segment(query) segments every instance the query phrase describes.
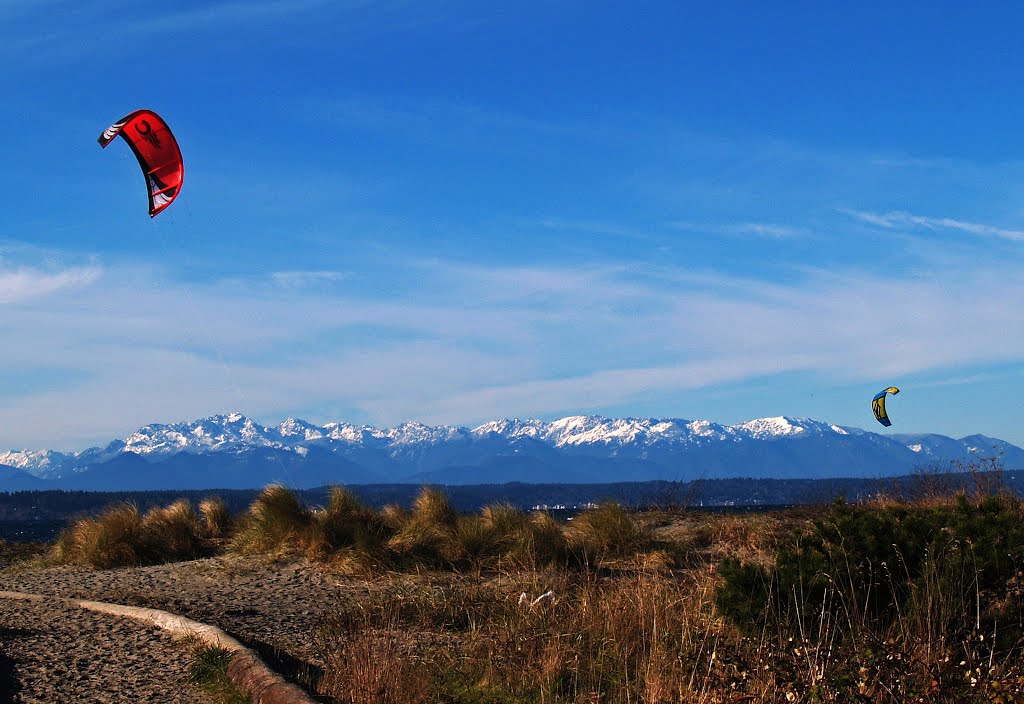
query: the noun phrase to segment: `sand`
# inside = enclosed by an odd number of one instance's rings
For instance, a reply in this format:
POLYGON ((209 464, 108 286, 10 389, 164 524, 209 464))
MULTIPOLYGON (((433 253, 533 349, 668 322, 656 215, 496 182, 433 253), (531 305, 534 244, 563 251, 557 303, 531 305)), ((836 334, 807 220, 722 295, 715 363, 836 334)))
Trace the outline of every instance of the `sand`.
POLYGON ((209 704, 211 699, 187 681, 190 653, 189 647, 158 628, 145 626, 133 620, 93 613, 55 601, 32 601, 0 599, 0 702, 43 704, 107 702, 165 702, 179 704, 209 704))
MULTIPOLYGON (((273 669, 288 677, 315 677, 322 664, 317 645, 317 627, 323 613, 335 604, 365 595, 373 585, 334 575, 318 567, 301 564, 271 564, 236 556, 221 557, 149 567, 100 570, 78 567, 28 567, 23 564, 0 569, 0 589, 67 598, 77 598, 161 609, 221 628, 251 648, 273 669)), ((187 647, 154 628, 120 618, 86 612, 53 603, 34 604, 0 600, 0 638, 5 655, 0 658, 0 692, 5 678, 19 688, 18 699, 0 700, 29 702, 126 701, 126 694, 133 701, 201 702, 201 694, 181 685, 188 663, 187 647), (139 695, 141 683, 149 685, 153 697, 139 695), (75 688, 57 691, 54 686, 75 688)))

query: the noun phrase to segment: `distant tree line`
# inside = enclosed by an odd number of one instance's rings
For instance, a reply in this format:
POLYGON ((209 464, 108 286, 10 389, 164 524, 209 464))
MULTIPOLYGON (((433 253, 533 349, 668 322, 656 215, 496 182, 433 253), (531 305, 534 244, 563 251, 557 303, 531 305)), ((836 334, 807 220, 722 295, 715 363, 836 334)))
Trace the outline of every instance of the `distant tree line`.
MULTIPOLYGON (((761 507, 826 504, 839 497, 854 502, 880 495, 911 495, 926 481, 930 484, 941 484, 954 494, 962 483, 963 473, 923 471, 905 477, 865 479, 779 479, 745 478, 591 484, 527 484, 519 483, 446 486, 442 488, 454 509, 464 512, 476 511, 488 504, 503 501, 524 509, 561 506, 570 511, 589 504, 611 501, 630 508, 695 509, 736 509, 761 507)), ((232 513, 243 512, 256 499, 260 489, 182 490, 103 492, 57 490, 0 492, 0 521, 25 520, 55 520, 96 515, 112 504, 133 503, 142 513, 184 497, 196 505, 205 498, 217 495, 232 513)), ((423 487, 415 484, 349 485, 352 493, 369 506, 380 508, 389 503, 409 507, 423 487)), ((999 479, 1011 493, 1024 494, 1024 472, 1000 472, 999 479)), ((296 491, 308 506, 324 506, 328 500, 328 487, 296 491)))

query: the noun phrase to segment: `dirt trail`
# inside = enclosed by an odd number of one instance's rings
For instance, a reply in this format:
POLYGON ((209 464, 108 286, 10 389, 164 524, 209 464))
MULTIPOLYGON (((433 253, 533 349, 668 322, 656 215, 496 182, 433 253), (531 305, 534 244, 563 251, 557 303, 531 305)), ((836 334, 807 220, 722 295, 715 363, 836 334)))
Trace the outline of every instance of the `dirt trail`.
POLYGON ((150 627, 129 619, 89 612, 56 600, 39 601, 0 599, 0 704, 46 704, 108 702, 166 702, 170 704, 210 704, 209 697, 187 681, 191 652, 188 645, 156 627, 150 627))
MULTIPOLYGON (((315 636, 323 613, 338 604, 363 597, 373 588, 372 582, 335 576, 319 568, 300 564, 271 564, 231 555, 199 560, 146 567, 97 570, 81 567, 31 567, 23 563, 0 569, 0 589, 72 599, 85 599, 164 610, 220 628, 250 648, 273 670, 309 688, 318 680, 322 665, 315 636)), ((109 644, 102 641, 93 644, 91 631, 71 631, 65 634, 68 661, 83 667, 93 657, 102 657, 109 644)), ((14 609, 31 607, 0 602, 0 628, 16 629, 22 616, 14 609)), ((164 633, 159 642, 169 644, 182 662, 181 673, 187 670, 187 653, 164 633)), ((81 619, 83 624, 116 617, 75 613, 62 615, 67 622, 81 619)), ((46 668, 20 669, 21 674, 42 678, 46 668)), ((156 633, 155 629, 131 623, 126 628, 156 633)), ((36 618, 59 618, 56 612, 37 614, 36 618)), ((117 660, 111 664, 135 667, 130 661, 117 660)), ((0 631, 0 642, 7 643, 7 631, 0 631)), ((0 657, 0 678, 4 677, 4 660, 0 657)), ((81 701, 124 701, 103 698, 81 701)))

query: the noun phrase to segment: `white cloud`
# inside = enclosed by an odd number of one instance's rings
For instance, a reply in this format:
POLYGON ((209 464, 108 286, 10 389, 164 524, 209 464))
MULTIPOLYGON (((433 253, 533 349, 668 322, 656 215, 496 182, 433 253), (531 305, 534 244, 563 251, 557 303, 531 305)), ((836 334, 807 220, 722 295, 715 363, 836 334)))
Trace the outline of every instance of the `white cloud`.
POLYGON ((344 272, 334 271, 297 270, 273 272, 269 277, 276 285, 287 288, 301 288, 329 284, 343 280, 347 276, 344 272))
POLYGON ((674 229, 712 234, 720 234, 732 236, 755 236, 776 239, 792 238, 805 235, 806 231, 802 228, 778 223, 742 222, 722 224, 689 222, 685 221, 675 221, 667 224, 674 229))
POLYGON ((176 4, 153 8, 141 14, 130 0, 106 0, 102 6, 65 2, 22 3, 8 12, 0 5, 0 16, 13 15, 10 27, 0 27, 0 53, 18 53, 30 59, 44 59, 48 56, 38 50, 46 48, 51 56, 58 55, 65 59, 70 56, 99 52, 108 53, 128 42, 144 41, 157 34, 161 35, 206 32, 273 28, 296 19, 302 20, 313 17, 322 23, 341 15, 353 22, 353 16, 372 5, 364 0, 254 0, 247 2, 221 1, 183 8, 176 4), (97 41, 109 37, 117 37, 118 43, 97 41), (65 6, 58 9, 52 8, 53 3, 65 6))
POLYGON ((403 295, 371 296, 341 282, 328 288, 279 287, 269 296, 265 280, 199 285, 172 282, 148 270, 108 268, 87 287, 53 286, 49 297, 23 296, 0 309, 8 373, 27 374, 38 368, 67 370, 70 381, 60 390, 0 397, 0 447, 46 446, 67 449, 105 440, 148 422, 189 418, 234 408, 268 420, 281 413, 328 407, 352 408, 357 417, 309 419, 395 423, 409 419, 461 423, 508 415, 540 415, 606 407, 779 373, 809 371, 842 383, 1021 359, 1024 354, 1024 275, 1011 266, 958 270, 955 277, 888 277, 858 272, 808 271, 786 284, 712 274, 694 275, 651 265, 577 267, 500 267, 423 261, 412 264, 418 286, 403 295))
POLYGON ((68 288, 86 286, 95 282, 100 275, 100 270, 95 267, 79 267, 50 272, 24 267, 0 270, 0 304, 9 304, 48 295, 68 288))
POLYGON ((844 210, 847 214, 866 223, 887 229, 911 228, 916 229, 939 230, 954 230, 974 235, 999 238, 1012 241, 1024 241, 1024 230, 1012 229, 942 217, 940 218, 923 216, 899 211, 882 213, 877 213, 853 210, 844 210))

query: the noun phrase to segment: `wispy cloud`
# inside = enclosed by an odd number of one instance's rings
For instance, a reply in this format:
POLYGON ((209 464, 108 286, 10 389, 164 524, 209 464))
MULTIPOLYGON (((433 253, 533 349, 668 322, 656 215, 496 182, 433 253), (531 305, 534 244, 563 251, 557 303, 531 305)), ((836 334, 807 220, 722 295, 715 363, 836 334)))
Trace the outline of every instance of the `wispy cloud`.
POLYGON ((100 275, 100 269, 95 267, 78 267, 52 272, 26 267, 12 269, 0 269, 0 304, 10 304, 48 295, 65 289, 86 286, 96 281, 100 275))
POLYGON ((627 225, 608 221, 571 219, 562 217, 547 216, 532 218, 520 218, 515 223, 530 227, 535 227, 553 231, 612 236, 630 239, 643 240, 651 239, 651 232, 649 228, 627 225))
POLYGON ((247 2, 219 2, 202 4, 198 7, 179 10, 173 5, 167 6, 168 10, 146 13, 130 12, 110 13, 116 23, 118 30, 130 35, 145 36, 186 31, 190 32, 231 28, 284 20, 294 17, 306 15, 322 10, 334 9, 339 12, 348 12, 361 9, 371 4, 365 0, 256 0, 247 2))
POLYGON ((360 98, 337 99, 317 102, 311 112, 319 117, 326 115, 336 124, 360 127, 389 132, 399 129, 412 133, 436 132, 441 128, 452 130, 460 134, 471 131, 498 130, 543 134, 591 136, 604 133, 592 124, 540 117, 469 103, 447 100, 416 100, 399 97, 368 96, 360 98))
POLYGON ((281 271, 271 273, 270 278, 274 284, 286 288, 305 288, 333 283, 343 280, 349 275, 344 272, 336 271, 319 271, 297 270, 295 271, 281 271))
POLYGON ((979 236, 999 238, 1012 241, 1024 241, 1024 230, 1013 229, 943 217, 931 217, 898 211, 881 213, 853 210, 845 210, 844 212, 860 221, 886 229, 896 229, 907 228, 933 230, 952 230, 979 236))
MULTIPOLYGON (((268 24, 330 11, 350 13, 371 5, 364 0, 255 0, 251 2, 222 1, 181 9, 176 5, 150 8, 141 14, 135 4, 123 0, 110 0, 98 7, 94 4, 87 7, 68 2, 59 12, 48 6, 55 3, 22 3, 9 11, 15 21, 0 36, 4 38, 3 51, 10 52, 50 47, 58 50, 62 55, 120 51, 125 42, 145 41, 155 35, 206 32, 268 24), (95 35, 119 37, 119 43, 83 42, 82 35, 90 27, 96 30, 95 35)), ((0 5, 0 17, 4 8, 0 5)))
POLYGON ((1008 377, 1018 377, 1022 374, 1020 370, 1011 370, 1013 371, 985 372, 974 374, 955 376, 944 376, 940 378, 931 380, 917 381, 913 384, 915 389, 938 388, 952 386, 973 385, 984 384, 999 379, 1005 379, 1008 377))
POLYGON ((667 226, 678 230, 699 232, 732 236, 752 236, 778 239, 793 238, 808 234, 804 228, 790 225, 776 223, 742 222, 721 224, 715 223, 701 223, 682 221, 669 222, 667 226))
POLYGON ((628 404, 655 395, 670 398, 690 390, 788 372, 817 373, 840 383, 1018 360, 1024 356, 1024 275, 1008 266, 961 270, 951 279, 875 276, 858 271, 807 271, 785 284, 708 273, 697 277, 655 265, 505 267, 428 260, 398 262, 418 283, 406 293, 384 295, 358 290, 358 282, 332 280, 333 272, 283 272, 285 277, 328 274, 330 287, 282 286, 268 298, 265 279, 201 285, 175 282, 146 269, 106 268, 102 277, 81 274, 58 281, 89 281, 90 286, 44 285, 39 276, 17 290, 50 290, 46 297, 23 296, 0 308, 0 326, 6 335, 5 362, 11 372, 29 374, 38 369, 62 370, 69 380, 63 388, 0 398, 0 447, 46 445, 82 446, 151 421, 193 417, 235 408, 268 420, 304 408, 345 408, 345 418, 311 417, 322 422, 340 419, 388 424, 410 419, 465 423, 506 415, 535 416, 628 404), (991 331, 999 329, 999 344, 991 344, 991 331), (62 428, 63 438, 50 436, 54 427, 62 428))

